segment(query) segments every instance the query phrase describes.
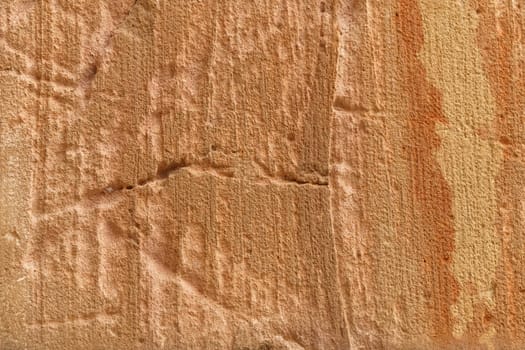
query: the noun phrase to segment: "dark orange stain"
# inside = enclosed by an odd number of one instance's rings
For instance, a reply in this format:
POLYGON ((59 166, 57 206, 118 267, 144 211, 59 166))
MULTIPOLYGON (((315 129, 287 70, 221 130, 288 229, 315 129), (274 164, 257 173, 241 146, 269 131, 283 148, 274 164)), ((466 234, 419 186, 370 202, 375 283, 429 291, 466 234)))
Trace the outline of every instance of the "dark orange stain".
POLYGON ((409 100, 408 131, 410 144, 406 148, 409 154, 412 186, 414 190, 415 199, 419 205, 420 227, 415 227, 413 231, 414 244, 418 244, 422 247, 421 258, 423 269, 429 276, 425 280, 425 294, 429 296, 427 306, 430 311, 430 318, 435 337, 440 341, 452 341, 452 332, 454 320, 451 313, 451 306, 456 302, 458 295, 458 285, 452 271, 452 258, 454 250, 454 221, 452 211, 452 194, 435 155, 440 146, 440 140, 436 132, 436 124, 447 122, 442 110, 442 95, 428 80, 426 72, 418 56, 424 44, 424 30, 418 2, 414 0, 400 0, 395 18, 398 34, 398 44, 402 65, 399 69, 402 73, 403 90, 409 100))

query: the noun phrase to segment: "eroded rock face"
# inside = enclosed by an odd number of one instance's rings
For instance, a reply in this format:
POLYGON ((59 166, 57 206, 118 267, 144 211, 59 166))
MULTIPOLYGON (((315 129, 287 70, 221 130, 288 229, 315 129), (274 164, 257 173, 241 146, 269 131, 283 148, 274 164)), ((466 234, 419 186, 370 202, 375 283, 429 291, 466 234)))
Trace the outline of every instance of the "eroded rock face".
POLYGON ((523 68, 524 9, 516 2, 474 0, 316 1, 114 0, 14 0, 0 2, 0 265, 0 349, 521 349, 525 344, 524 286, 525 240, 522 193, 525 180, 523 114, 525 99, 523 68))

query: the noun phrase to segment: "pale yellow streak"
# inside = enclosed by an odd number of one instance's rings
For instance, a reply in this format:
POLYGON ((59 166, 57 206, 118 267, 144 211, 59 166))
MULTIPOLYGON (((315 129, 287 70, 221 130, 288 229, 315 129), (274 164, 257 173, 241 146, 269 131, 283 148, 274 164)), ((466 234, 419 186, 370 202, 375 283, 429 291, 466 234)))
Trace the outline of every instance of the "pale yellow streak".
MULTIPOLYGON (((460 287, 460 293, 456 304, 452 306, 454 321, 454 336, 460 337, 465 333, 468 323, 474 319, 476 307, 483 306, 492 311, 495 306, 493 291, 500 244, 495 233, 495 208, 496 204, 495 179, 502 160, 502 150, 492 142, 494 132, 495 102, 482 66, 482 58, 477 45, 476 33, 477 21, 471 9, 458 0, 420 0, 424 31, 424 45, 420 58, 425 65, 429 80, 442 92, 443 109, 447 122, 439 125, 436 130, 443 142, 436 156, 453 194, 453 207, 455 234, 455 252, 453 258, 453 271, 460 287), (480 132, 486 136, 480 137, 480 132)), ((495 330, 489 328, 483 339, 495 330)))

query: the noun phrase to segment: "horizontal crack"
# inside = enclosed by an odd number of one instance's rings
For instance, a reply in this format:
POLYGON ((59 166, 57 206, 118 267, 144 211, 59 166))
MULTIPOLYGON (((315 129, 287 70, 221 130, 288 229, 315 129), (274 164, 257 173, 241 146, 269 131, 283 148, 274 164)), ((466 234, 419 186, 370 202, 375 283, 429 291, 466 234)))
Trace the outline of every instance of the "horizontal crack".
POLYGON ((315 186, 328 186, 328 180, 325 178, 317 178, 309 180, 302 176, 296 176, 289 174, 277 177, 265 175, 257 178, 242 178, 234 176, 234 170, 228 167, 217 167, 204 162, 201 163, 189 164, 185 162, 174 162, 158 169, 156 175, 139 181, 137 184, 133 184, 116 188, 105 189, 104 193, 109 193, 117 191, 130 190, 146 186, 168 179, 174 173, 182 169, 185 169, 193 173, 200 173, 209 174, 214 176, 240 180, 247 180, 254 183, 261 183, 265 182, 280 185, 295 185, 302 186, 306 185, 315 186))
POLYGON ((321 177, 313 178, 309 180, 305 178, 298 177, 290 175, 285 175, 277 178, 275 177, 265 177, 273 180, 277 179, 281 180, 278 182, 284 183, 300 185, 323 186, 328 186, 328 181, 325 177, 321 177))
POLYGON ((173 173, 190 166, 184 162, 175 162, 163 167, 159 168, 154 176, 141 180, 136 184, 131 184, 123 186, 113 187, 109 186, 103 189, 103 193, 108 194, 115 192, 128 190, 133 190, 138 187, 138 188, 150 185, 157 182, 165 180, 173 173))
POLYGON ((214 166, 206 162, 190 164, 185 162, 173 162, 158 169, 155 175, 139 181, 135 184, 121 185, 110 185, 100 190, 89 193, 75 203, 51 211, 37 212, 33 212, 33 219, 36 221, 41 221, 56 215, 85 208, 91 208, 110 207, 117 201, 124 198, 125 193, 126 193, 167 181, 172 175, 182 170, 185 170, 194 175, 207 175, 234 180, 263 185, 292 186, 301 186, 324 187, 328 187, 328 181, 324 177, 308 180, 303 176, 296 176, 289 174, 283 176, 277 177, 265 175, 257 177, 236 177, 233 169, 229 167, 220 167, 214 166))
POLYGON ((375 107, 369 107, 362 105, 358 105, 352 102, 352 99, 349 97, 340 95, 335 97, 333 104, 333 108, 338 111, 362 113, 371 112, 378 113, 382 111, 375 107))

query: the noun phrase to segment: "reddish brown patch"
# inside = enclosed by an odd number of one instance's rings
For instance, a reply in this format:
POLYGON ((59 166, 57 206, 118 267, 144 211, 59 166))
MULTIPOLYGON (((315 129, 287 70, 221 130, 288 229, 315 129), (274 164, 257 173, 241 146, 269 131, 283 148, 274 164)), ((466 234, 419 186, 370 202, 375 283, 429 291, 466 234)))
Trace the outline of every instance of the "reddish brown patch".
POLYGON ((428 308, 431 313, 430 317, 435 334, 441 341, 452 339, 453 322, 451 308, 458 296, 458 286, 451 267, 454 244, 454 226, 452 210, 452 194, 435 156, 441 142, 436 133, 436 122, 446 123, 446 119, 442 111, 441 93, 429 83, 422 63, 418 57, 423 45, 424 34, 418 2, 413 0, 400 0, 398 14, 395 18, 398 29, 398 45, 403 63, 402 70, 404 86, 403 87, 409 101, 410 107, 408 119, 408 141, 407 149, 409 157, 414 198, 419 204, 419 218, 414 218, 420 222, 413 229, 413 243, 421 246, 421 259, 424 271, 429 275, 424 280, 426 284, 424 294, 429 293, 428 308))

